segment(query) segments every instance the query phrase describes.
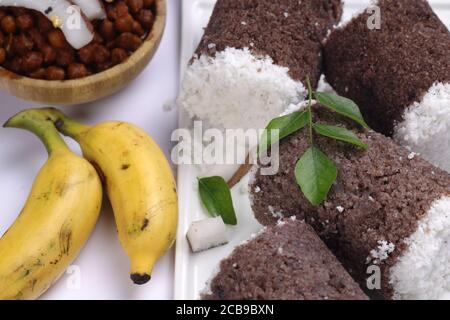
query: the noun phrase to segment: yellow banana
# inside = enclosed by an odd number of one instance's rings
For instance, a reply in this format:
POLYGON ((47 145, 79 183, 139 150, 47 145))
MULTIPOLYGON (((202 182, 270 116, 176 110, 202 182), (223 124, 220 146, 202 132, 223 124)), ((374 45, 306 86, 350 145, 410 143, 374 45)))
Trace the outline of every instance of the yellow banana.
POLYGON ((131 261, 131 278, 133 282, 140 285, 149 281, 154 264, 174 243, 177 228, 178 212, 176 185, 169 163, 158 145, 142 130, 128 123, 122 122, 107 122, 93 126, 87 126, 74 122, 56 109, 42 109, 43 114, 52 119, 60 132, 75 139, 80 145, 85 157, 95 165, 104 179, 115 216, 120 241, 131 261))
POLYGON ((102 188, 100 180, 95 170, 90 163, 70 151, 56 130, 52 122, 45 119, 35 110, 29 110, 18 114, 9 120, 4 126, 26 129, 36 134, 44 143, 49 154, 48 160, 40 171, 34 183, 28 199, 21 213, 13 224, 0 240, 0 299, 36 299, 52 285, 62 274, 66 268, 74 259, 87 240, 97 220, 100 210, 102 198, 102 188))

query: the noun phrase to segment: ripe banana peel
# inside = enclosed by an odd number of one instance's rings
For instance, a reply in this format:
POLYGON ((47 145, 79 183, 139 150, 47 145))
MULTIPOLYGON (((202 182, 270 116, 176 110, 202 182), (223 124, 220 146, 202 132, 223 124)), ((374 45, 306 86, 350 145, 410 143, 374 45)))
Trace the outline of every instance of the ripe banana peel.
POLYGON ((47 161, 40 171, 36 178, 26 204, 17 219, 9 229, 0 239, 0 299, 36 299, 52 285, 63 273, 67 267, 75 258, 87 240, 96 223, 100 210, 102 199, 102 189, 101 182, 94 168, 89 162, 73 153, 68 148, 57 132, 52 122, 47 120, 39 113, 34 110, 29 110, 18 114, 9 120, 4 126, 26 129, 36 134, 46 146, 49 156, 47 161))
POLYGON ((177 229, 178 211, 176 184, 171 168, 164 154, 158 145, 142 130, 128 123, 111 121, 92 126, 88 126, 77 123, 67 117, 55 108, 40 109, 44 115, 53 121, 60 132, 75 139, 80 145, 84 156, 97 168, 104 180, 114 213, 120 241, 131 261, 131 278, 135 284, 144 284, 150 280, 153 267, 157 261, 174 243, 177 229))

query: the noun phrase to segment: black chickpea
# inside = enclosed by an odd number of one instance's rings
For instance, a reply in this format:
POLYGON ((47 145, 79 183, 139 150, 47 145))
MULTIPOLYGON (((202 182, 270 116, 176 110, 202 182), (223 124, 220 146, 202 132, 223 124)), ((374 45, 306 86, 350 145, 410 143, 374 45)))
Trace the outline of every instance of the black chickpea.
POLYGON ((94 54, 95 44, 90 44, 82 48, 78 51, 78 55, 81 62, 87 65, 93 62, 93 58, 94 54))
POLYGON ((152 11, 147 9, 142 9, 138 14, 138 20, 141 24, 143 26, 147 28, 151 28, 153 26, 154 20, 154 15, 152 11))
POLYGON ((86 65, 80 64, 72 64, 68 66, 68 69, 67 74, 70 79, 74 79, 86 77, 86 76, 90 75, 90 73, 85 66, 86 65))
POLYGON ((133 23, 134 21, 131 15, 130 14, 126 14, 117 18, 115 22, 115 29, 119 32, 123 33, 127 32, 131 32, 133 29, 133 23))
POLYGON ((48 45, 45 38, 44 37, 37 29, 31 29, 26 33, 31 39, 35 45, 35 46, 41 50, 46 46, 48 46, 48 45))
POLYGON ((49 32, 47 37, 50 44, 52 46, 55 48, 60 48, 60 49, 69 47, 68 46, 68 45, 63 34, 61 30, 53 30, 49 32))
POLYGON ((21 30, 28 30, 32 28, 34 24, 32 16, 29 14, 20 14, 16 19, 16 23, 17 27, 21 30))
POLYGON ((48 45, 45 45, 45 46, 41 48, 44 58, 44 63, 49 64, 53 63, 56 59, 56 50, 52 47, 48 45))
POLYGON ((22 62, 23 66, 22 66, 24 71, 29 73, 34 71, 38 69, 43 65, 44 59, 42 53, 34 51, 30 51, 25 54, 22 62))
POLYGON ((133 23, 132 32, 137 35, 141 37, 145 35, 145 31, 141 25, 138 21, 134 20, 133 23))
POLYGON ((129 12, 127 4, 123 1, 119 0, 118 2, 117 0, 114 2, 117 14, 117 18, 129 13, 127 12, 129 12))
POLYGON ((90 21, 94 35, 90 44, 78 50, 73 49, 67 41, 61 30, 54 27, 51 21, 39 12, 23 8, 13 7, 0 7, 0 65, 5 68, 15 73, 35 79, 57 80, 74 79, 82 78, 107 69, 126 61, 131 54, 141 46, 144 38, 150 32, 154 22, 156 6, 154 0, 116 0, 112 2, 103 0, 107 19, 90 21))
POLYGON ((120 64, 128 58, 128 54, 127 53, 124 49, 120 48, 114 48, 111 52, 111 60, 114 65, 120 64))
POLYGON ((21 73, 22 71, 22 58, 18 57, 15 57, 9 62, 7 66, 9 70, 10 70, 16 73, 21 73))
POLYGON ((114 23, 108 19, 104 19, 106 20, 103 20, 100 27, 100 31, 103 37, 108 40, 112 40, 116 35, 114 23))
POLYGON ((137 36, 131 33, 123 33, 117 38, 116 42, 117 46, 124 49, 128 50, 133 51, 137 50, 140 46, 142 42, 142 40, 137 36))
POLYGON ((96 45, 94 49, 95 54, 94 55, 94 61, 98 64, 106 63, 110 58, 110 52, 105 46, 101 45, 96 45))
POLYGON ((38 14, 37 21, 38 28, 41 33, 45 34, 53 30, 54 29, 52 24, 45 16, 41 15, 38 14))
POLYGON ((11 34, 15 33, 16 29, 16 23, 14 17, 9 15, 7 15, 3 17, 0 22, 1 28, 6 34, 11 34))
POLYGON ((33 49, 34 44, 31 38, 28 36, 24 34, 20 34, 20 35, 14 37, 13 44, 13 54, 16 53, 20 55, 24 55, 28 52, 33 49))
POLYGON ((49 80, 64 80, 66 76, 65 71, 63 68, 58 67, 54 66, 51 66, 46 69, 46 78, 49 80))
POLYGON ((66 50, 62 49, 57 52, 56 60, 56 64, 61 67, 68 67, 70 64, 75 63, 75 58, 73 52, 70 50, 66 50))
POLYGON ((0 64, 3 64, 5 62, 6 58, 6 50, 4 48, 0 48, 0 64))
POLYGON ((144 4, 144 7, 148 9, 152 6, 154 5, 154 0, 143 0, 144 4))
POLYGON ((44 79, 46 76, 46 70, 44 68, 40 68, 35 71, 31 72, 29 75, 30 78, 37 79, 44 79))
POLYGON ((142 9, 143 9, 144 5, 144 1, 142 0, 128 0, 126 1, 130 9, 130 11, 136 14, 137 13, 142 9))

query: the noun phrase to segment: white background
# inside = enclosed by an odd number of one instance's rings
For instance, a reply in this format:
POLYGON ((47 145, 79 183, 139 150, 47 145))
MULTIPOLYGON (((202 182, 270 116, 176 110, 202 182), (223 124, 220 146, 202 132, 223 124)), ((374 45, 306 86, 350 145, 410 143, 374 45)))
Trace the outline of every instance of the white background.
MULTIPOLYGON (((124 90, 106 99, 86 105, 62 108, 67 113, 86 123, 94 123, 107 120, 124 120, 134 123, 147 131, 162 147, 168 156, 171 148, 170 137, 172 132, 177 126, 177 110, 164 111, 163 105, 176 99, 178 87, 180 9, 179 0, 168 0, 168 18, 165 32, 160 48, 151 63, 139 77, 124 90)), ((120 246, 116 234, 113 215, 106 201, 99 222, 88 243, 74 264, 81 268, 81 290, 69 290, 67 286, 69 274, 65 276, 52 287, 42 298, 47 299, 171 299, 173 295, 173 287, 174 257, 173 250, 162 259, 157 265, 150 283, 142 287, 134 286, 129 278, 129 265, 128 260, 120 246)), ((0 235, 4 233, 19 213, 26 199, 35 176, 47 157, 44 147, 31 133, 15 129, 0 128, 0 235)), ((2 124, 14 114, 33 105, 0 92, 0 123, 2 124)), ((78 150, 75 144, 70 143, 74 150, 78 150)))

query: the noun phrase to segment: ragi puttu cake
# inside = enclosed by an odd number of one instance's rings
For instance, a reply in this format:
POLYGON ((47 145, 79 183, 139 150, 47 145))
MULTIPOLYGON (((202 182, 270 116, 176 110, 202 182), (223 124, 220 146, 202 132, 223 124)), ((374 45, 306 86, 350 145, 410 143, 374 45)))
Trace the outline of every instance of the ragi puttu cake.
POLYGON ((237 247, 229 257, 221 262, 219 272, 210 283, 210 292, 203 295, 202 299, 216 300, 367 300, 366 296, 355 282, 315 233, 310 226, 303 222, 295 219, 287 219, 271 227, 266 229, 245 244, 237 247))
POLYGON ((327 40, 324 51, 324 59, 326 78, 338 93, 352 99, 358 103, 369 125, 375 130, 395 138, 398 142, 416 152, 432 163, 450 172, 450 32, 433 11, 426 0, 381 0, 374 3, 379 6, 381 15, 381 29, 368 29, 367 22, 372 13, 363 13, 344 26, 335 30, 327 40))
MULTIPOLYGON (((271 176, 262 176, 258 167, 254 172, 250 184, 252 207, 257 219, 264 225, 275 224, 279 218, 294 215, 307 221, 340 259, 362 286, 366 288, 367 268, 373 265, 380 267, 381 277, 381 287, 375 294, 388 299, 438 299, 450 286, 450 174, 433 166, 420 157, 395 143, 389 138, 371 131, 362 131, 357 134, 362 141, 369 145, 369 150, 361 150, 340 142, 317 136, 314 143, 328 155, 338 168, 338 177, 325 202, 318 206, 312 206, 301 192, 294 174, 296 162, 309 146, 307 131, 303 130, 283 140, 280 145, 280 168, 278 174, 271 176)), ((317 107, 315 116, 317 121, 328 124, 343 123, 334 119, 317 107)))
POLYGON ((192 117, 202 120, 207 126, 222 129, 263 129, 271 119, 284 112, 290 105, 301 103, 306 95, 305 80, 308 75, 313 85, 317 84, 321 71, 322 59, 321 55, 322 43, 328 32, 340 19, 342 9, 341 0, 218 0, 199 46, 185 74, 178 102, 192 117))

